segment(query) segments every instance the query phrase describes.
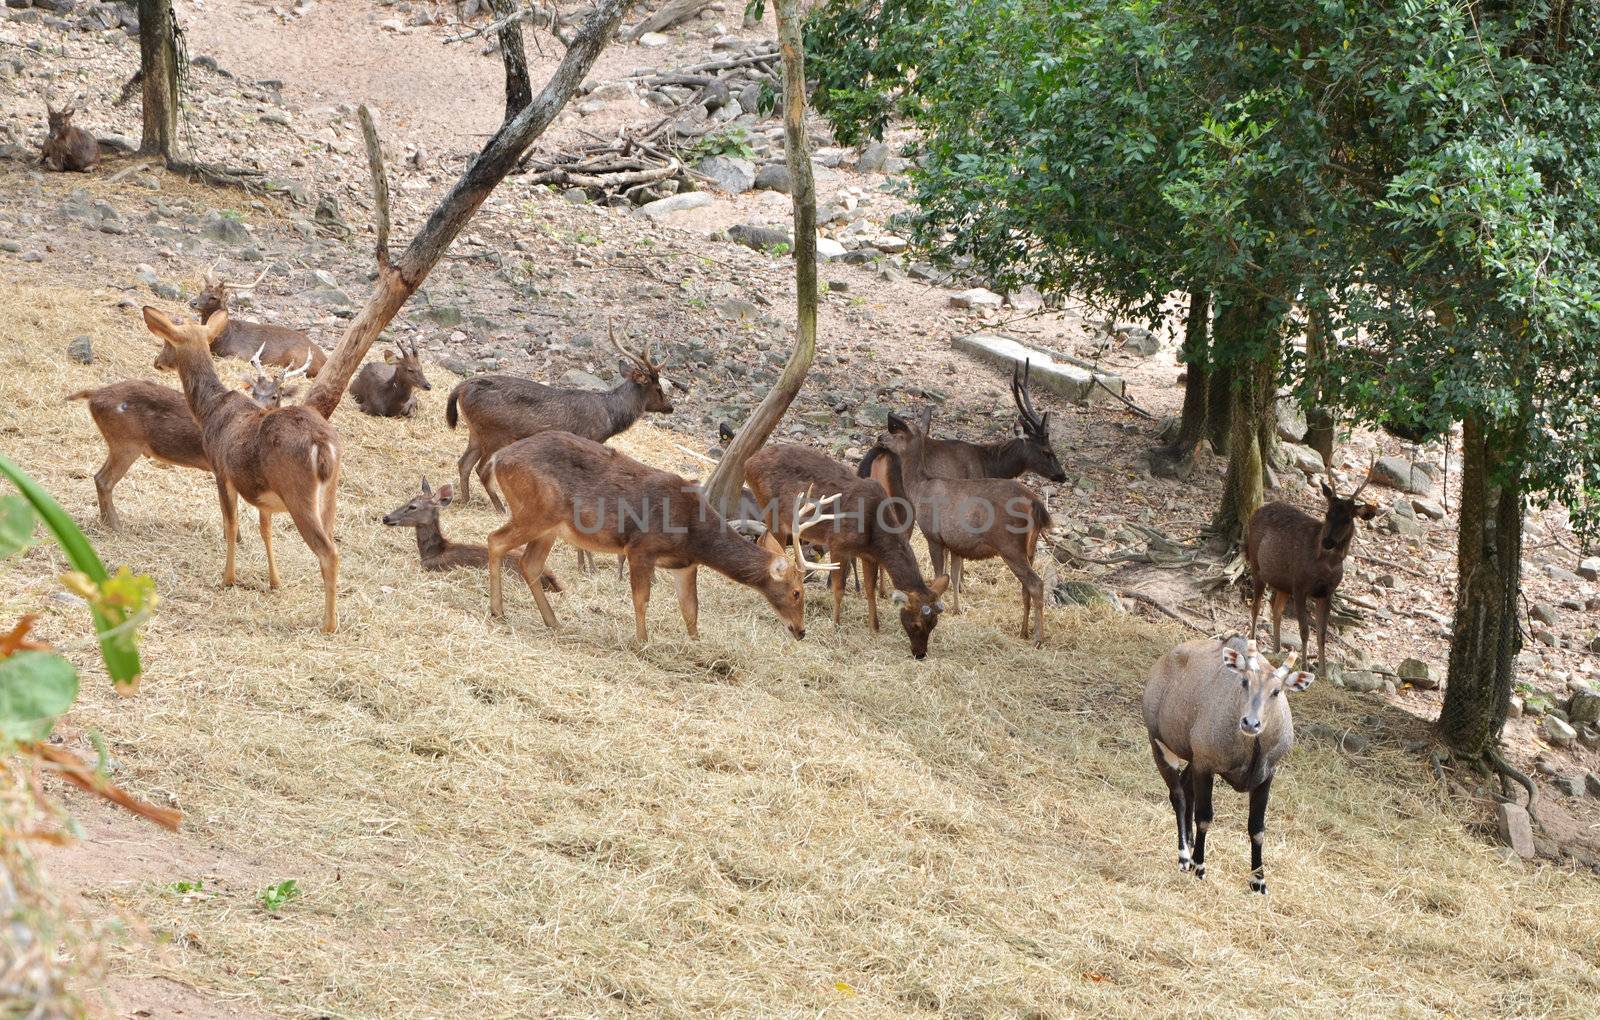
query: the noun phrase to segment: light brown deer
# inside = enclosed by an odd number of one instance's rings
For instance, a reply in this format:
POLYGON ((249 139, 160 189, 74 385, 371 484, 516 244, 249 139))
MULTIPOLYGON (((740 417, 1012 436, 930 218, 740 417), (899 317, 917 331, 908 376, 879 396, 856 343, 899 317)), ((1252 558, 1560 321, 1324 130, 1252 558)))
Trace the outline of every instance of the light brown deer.
MULTIPOLYGON (((421 492, 382 518, 385 526, 410 527, 415 530, 419 555, 424 571, 444 571, 459 567, 486 568, 488 563, 487 549, 485 545, 453 542, 443 535, 439 521, 441 509, 453 501, 453 487, 447 483, 435 492, 424 476, 421 480, 421 492)), ((563 589, 553 576, 547 574, 541 579, 546 591, 559 592, 563 589)), ((520 557, 513 553, 512 565, 520 575, 523 568, 520 557)))
MULTIPOLYGON (((305 333, 286 327, 264 324, 237 318, 224 318, 226 328, 212 340, 212 355, 250 361, 254 358, 270 366, 292 368, 311 359, 307 374, 313 378, 321 371, 327 356, 305 333)), ((218 277, 214 266, 206 271, 201 291, 189 305, 198 312, 202 324, 209 324, 213 317, 226 311, 230 296, 253 291, 265 277, 266 271, 248 283, 231 282, 218 277)), ((154 362, 154 368, 166 371, 176 367, 172 354, 164 347, 154 362)))
MULTIPOLYGON (((655 567, 660 566, 672 572, 680 608, 690 637, 698 638, 697 570, 702 564, 762 593, 795 638, 805 637, 803 570, 834 567, 807 562, 796 544, 796 562, 790 562, 783 546, 767 533, 756 544, 738 535, 685 478, 643 464, 596 441, 563 432, 545 432, 513 443, 495 454, 489 467, 510 508, 510 520, 488 536, 491 615, 503 618, 502 561, 513 548, 526 544, 522 557, 525 577, 538 577, 557 538, 594 552, 627 554, 638 642, 647 641, 646 613, 655 567)), ((560 626, 540 585, 529 585, 546 627, 560 626)), ((820 515, 805 520, 818 524, 820 515)))
POLYGON ((385 350, 383 364, 367 363, 356 376, 350 388, 350 393, 362 411, 368 415, 388 417, 411 417, 418 405, 414 390, 430 391, 432 387, 423 371, 419 351, 414 340, 409 345, 401 341, 396 343, 393 351, 385 350))
POLYGON ((154 307, 143 308, 146 325, 172 354, 191 414, 199 424, 203 449, 216 479, 227 545, 223 584, 234 585, 237 538, 237 501, 240 496, 258 509, 271 589, 280 586, 271 545, 271 516, 286 511, 320 565, 325 595, 323 631, 330 633, 338 628, 336 594, 339 557, 332 540, 341 454, 338 434, 317 412, 303 406, 266 410, 244 395, 221 384, 211 359, 211 347, 228 325, 226 311, 219 311, 206 325, 177 324, 154 307))
POLYGON ((946 552, 967 560, 1001 557, 1022 585, 1023 605, 1021 637, 1030 637, 1030 614, 1035 618, 1031 636, 1036 644, 1042 644, 1044 595, 1042 578, 1031 567, 1039 536, 1052 523, 1044 502, 1024 485, 1008 478, 948 479, 929 476, 926 463, 927 432, 904 422, 902 428, 888 430, 878 441, 899 460, 890 470, 901 478, 892 484, 895 491, 904 491, 914 507, 916 524, 926 538, 935 575, 944 573, 946 552))
POLYGON ((97 140, 88 132, 71 124, 75 111, 71 105, 59 110, 53 107, 47 97, 46 102, 49 129, 49 133, 41 151, 41 161, 55 171, 87 171, 96 165, 101 157, 97 140))

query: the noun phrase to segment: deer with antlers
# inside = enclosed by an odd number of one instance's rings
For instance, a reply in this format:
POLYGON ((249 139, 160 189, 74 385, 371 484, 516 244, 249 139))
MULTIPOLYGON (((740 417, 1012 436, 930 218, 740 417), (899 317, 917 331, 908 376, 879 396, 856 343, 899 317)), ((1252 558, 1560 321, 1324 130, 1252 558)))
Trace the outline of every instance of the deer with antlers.
MULTIPOLYGON (((289 328, 229 317, 224 319, 227 328, 214 339, 212 351, 214 356, 250 361, 258 360, 269 366, 291 368, 309 360, 307 375, 315 379, 328 357, 305 333, 289 328)), ((217 276, 215 264, 205 272, 201 291, 190 303, 190 307, 198 312, 202 324, 208 324, 215 315, 225 312, 232 296, 253 292, 266 276, 267 270, 248 283, 232 282, 217 276)), ((161 371, 176 368, 175 355, 164 347, 153 365, 161 371)))
MULTIPOLYGON (((811 563, 795 541, 795 560, 791 562, 784 547, 769 532, 753 543, 736 532, 686 478, 648 466, 594 440, 564 432, 548 431, 510 444, 493 455, 489 466, 510 508, 510 520, 488 536, 491 615, 503 618, 502 563, 509 552, 521 544, 524 577, 538 577, 557 538, 596 553, 627 554, 638 642, 647 642, 646 612, 656 566, 672 572, 680 609, 690 638, 698 638, 697 570, 702 564, 762 593, 795 638, 804 638, 804 570, 836 569, 837 565, 811 563)), ((545 625, 556 630, 560 626, 540 585, 529 585, 545 625)), ((814 507, 801 510, 799 531, 832 519, 814 507)))
POLYGON ((1331 599, 1342 580, 1345 562, 1355 537, 1357 520, 1372 520, 1378 508, 1357 501, 1371 479, 1370 467, 1366 480, 1348 497, 1341 497, 1325 480, 1320 486, 1327 507, 1322 521, 1285 501, 1263 505, 1249 519, 1246 541, 1246 557, 1253 587, 1251 637, 1256 633, 1263 593, 1270 587, 1274 651, 1279 650, 1281 618, 1285 604, 1292 602, 1299 627, 1301 650, 1307 650, 1309 619, 1305 609, 1308 599, 1317 609, 1318 675, 1324 674, 1326 632, 1331 599))
POLYGON ((384 363, 369 363, 356 375, 349 392, 362 411, 368 415, 388 417, 411 417, 418 403, 414 390, 430 391, 432 387, 422 369, 419 350, 415 342, 398 341, 393 351, 384 351, 384 363))
POLYGON ((654 361, 649 343, 637 352, 624 348, 608 322, 608 337, 620 356, 620 383, 606 392, 556 388, 509 375, 481 375, 460 383, 448 396, 445 421, 452 428, 465 419, 469 442, 459 462, 461 500, 468 500, 469 473, 475 470, 497 511, 506 508, 491 485, 490 460, 499 450, 521 439, 547 431, 562 430, 600 443, 628 429, 646 412, 671 413, 674 409, 661 373, 667 362, 654 361))
POLYGON ((287 512, 320 565, 325 595, 323 630, 329 634, 338 628, 336 592, 339 557, 332 541, 341 451, 338 435, 320 414, 305 406, 267 409, 221 383, 210 354, 228 324, 227 311, 218 311, 205 325, 177 324, 159 310, 148 306, 143 309, 145 324, 170 353, 180 378, 189 412, 198 423, 204 455, 216 478, 227 548, 223 584, 234 585, 237 536, 237 500, 241 496, 258 510, 271 590, 280 587, 271 545, 271 519, 274 513, 287 512))
POLYGON ((92 134, 71 124, 76 111, 72 105, 56 110, 47 96, 46 103, 49 131, 41 151, 41 162, 55 171, 87 171, 96 165, 100 158, 99 144, 92 134))

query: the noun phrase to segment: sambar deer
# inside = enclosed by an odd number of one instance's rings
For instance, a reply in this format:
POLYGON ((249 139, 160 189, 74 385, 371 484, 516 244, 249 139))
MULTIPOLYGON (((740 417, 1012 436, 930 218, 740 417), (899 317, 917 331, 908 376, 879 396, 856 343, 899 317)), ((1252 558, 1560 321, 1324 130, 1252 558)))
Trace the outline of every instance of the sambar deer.
MULTIPOLYGON (((756 506, 762 507, 768 528, 781 543, 795 537, 828 548, 830 561, 840 565, 859 559, 865 586, 869 630, 878 633, 877 598, 878 566, 883 565, 897 590, 901 623, 910 641, 913 658, 925 658, 929 640, 944 607, 940 600, 950 580, 942 575, 926 582, 910 546, 911 512, 870 480, 859 478, 845 465, 804 446, 778 444, 765 446, 748 459, 743 469, 756 506), (831 500, 832 521, 795 533, 795 512, 816 492, 831 500)), ((845 573, 842 569, 831 574, 834 625, 840 625, 845 573)))
POLYGON ((324 586, 323 632, 330 633, 338 628, 336 596, 339 557, 332 540, 342 448, 336 431, 315 411, 303 406, 266 409, 220 382, 211 358, 212 345, 228 326, 226 311, 218 311, 206 325, 176 324, 158 309, 148 306, 142 309, 146 325, 172 355, 192 417, 199 423, 202 446, 216 480, 227 545, 223 584, 234 585, 237 536, 237 500, 241 496, 258 510, 271 590, 280 587, 271 545, 271 517, 286 511, 319 564, 324 586))
MULTIPOLYGON (((212 352, 214 356, 250 361, 254 359, 270 366, 292 368, 309 360, 308 376, 316 378, 326 361, 326 353, 303 332, 286 327, 254 322, 240 318, 224 317, 225 328, 213 341, 212 352)), ((232 295, 253 292, 265 277, 267 270, 248 283, 234 283, 217 276, 214 265, 205 272, 201 292, 188 304, 198 312, 202 324, 209 324, 214 316, 225 313, 232 295)), ((164 347, 153 366, 160 370, 173 370, 176 366, 173 355, 164 347)))
POLYGON ((392 351, 385 349, 383 363, 369 363, 362 367, 352 383, 349 391, 361 411, 369 415, 387 417, 412 417, 418 403, 414 390, 431 391, 432 387, 423 371, 419 350, 415 342, 397 341, 392 351))
MULTIPOLYGON (((672 572, 680 609, 690 638, 698 638, 697 570, 702 564, 762 593, 795 638, 804 638, 804 570, 837 566, 809 563, 796 543, 794 563, 770 533, 754 543, 737 534, 686 478, 645 465, 599 442, 564 432, 550 431, 522 439, 496 452, 489 466, 509 505, 510 520, 488 536, 491 615, 503 618, 502 562, 511 549, 526 544, 522 557, 525 577, 538 577, 557 538, 596 553, 626 553, 639 643, 647 641, 646 613, 654 570, 658 565, 672 572)), ((529 585, 546 627, 557 629, 559 624, 540 585, 529 585)), ((825 515, 813 515, 804 519, 817 524, 825 515)))
POLYGON ((61 109, 55 109, 47 97, 46 102, 49 132, 41 150, 41 162, 55 171, 87 171, 96 165, 100 158, 99 144, 92 134, 72 124, 76 109, 70 105, 61 109))
MULTIPOLYGON (((419 556, 423 569, 429 571, 445 571, 460 567, 487 568, 488 560, 487 547, 480 544, 454 542, 445 537, 440 526, 440 510, 453 501, 453 487, 447 483, 435 492, 424 475, 421 480, 421 492, 383 517, 382 522, 385 526, 413 528, 415 532, 419 556)), ((554 577, 547 574, 541 579, 547 591, 559 592, 563 590, 554 577)), ((513 566, 520 575, 522 568, 521 559, 513 558, 513 566)))

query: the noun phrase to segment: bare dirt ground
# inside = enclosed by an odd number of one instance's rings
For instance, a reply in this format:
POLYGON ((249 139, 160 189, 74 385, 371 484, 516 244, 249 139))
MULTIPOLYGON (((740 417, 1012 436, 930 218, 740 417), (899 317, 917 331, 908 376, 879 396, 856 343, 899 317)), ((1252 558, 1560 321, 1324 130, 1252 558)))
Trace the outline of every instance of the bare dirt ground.
MULTIPOLYGON (((118 31, 78 32, 17 11, 0 21, 0 149, 8 136, 20 147, 0 163, 0 275, 85 291, 142 346, 135 308, 150 300, 172 309, 193 294, 198 271, 215 262, 232 278, 269 271, 248 315, 305 328, 331 348, 371 274, 366 173, 352 104, 374 105, 387 151, 398 235, 403 241, 500 118, 501 64, 480 40, 443 45, 450 16, 451 6, 339 0, 302 7, 214 0, 176 5, 194 63, 188 129, 198 156, 294 185, 287 196, 200 187, 115 156, 93 175, 43 175, 25 155, 42 134, 44 88, 80 95, 80 121, 100 134, 138 135, 138 108, 112 105, 137 60, 137 44, 118 31), (332 197, 357 235, 346 239, 312 222, 322 196, 332 197)), ((607 320, 675 355, 692 390, 665 425, 696 451, 714 446, 718 422, 739 422, 778 372, 793 325, 791 262, 726 241, 720 233, 735 223, 787 224, 788 196, 754 191, 653 224, 623 210, 573 203, 512 178, 500 189, 389 333, 417 340, 432 362, 458 373, 507 370, 551 382, 611 373, 607 320)), ((1127 351, 1091 310, 971 312, 950 307, 951 288, 835 261, 821 270, 831 288, 823 303, 818 364, 779 435, 844 456, 859 455, 881 426, 884 412, 935 402, 938 428, 970 439, 1004 433, 1013 419, 1004 375, 951 350, 952 337, 996 328, 1101 364, 1126 378, 1131 399, 1160 418, 1177 412, 1182 394, 1171 336, 1151 358, 1127 351)), ((1216 502, 1222 463, 1206 454, 1188 482, 1152 478, 1144 461, 1158 426, 1114 403, 1077 407, 1037 393, 1040 408, 1054 411, 1056 446, 1071 476, 1067 484, 1041 486, 1061 527, 1054 538, 1102 559, 1144 544, 1130 525, 1152 526, 1181 544, 1195 540, 1216 502)), ((1459 465, 1438 448, 1415 452, 1392 438, 1358 433, 1340 446, 1340 488, 1351 489, 1377 451, 1443 464, 1447 474, 1432 497, 1448 510, 1444 521, 1418 519, 1405 537, 1363 529, 1341 592, 1363 618, 1329 648, 1335 660, 1393 671, 1403 658, 1420 658, 1443 676, 1452 590, 1459 465)), ((1596 679, 1600 585, 1574 576, 1582 552, 1557 511, 1531 517, 1524 600, 1553 623, 1530 623, 1521 678, 1559 705, 1573 684, 1596 679)), ((115 909, 120 881, 165 881, 203 873, 221 890, 258 888, 274 868, 232 848, 215 854, 183 837, 167 840, 78 803, 90 840, 52 862, 52 870, 86 895, 115 909)), ((1600 771, 1600 752, 1550 744, 1532 713, 1508 724, 1511 757, 1539 778, 1546 812, 1540 852, 1569 866, 1593 866, 1600 843, 1600 801, 1569 797, 1552 781, 1600 771)), ((1201 587, 1202 564, 1168 570, 1137 563, 1102 568, 1069 560, 1059 572, 1154 596, 1206 631, 1243 630, 1249 615, 1238 589, 1210 595, 1201 587)), ((1377 747, 1419 765, 1443 692, 1404 685, 1358 696, 1370 705, 1335 737, 1347 751, 1377 747)), ((716 38, 760 39, 732 3, 653 47, 613 45, 591 80, 617 81, 644 67, 675 67, 707 57, 716 38)), ((113 984, 126 1015, 245 1015, 211 993, 154 981, 138 948, 113 984)), ((886 175, 855 173, 848 155, 841 166, 817 168, 820 202, 852 202, 885 231, 900 204, 886 175)), ((565 112, 542 144, 553 147, 656 115, 643 100, 623 96, 586 115, 565 112)), ((1287 469, 1274 496, 1314 508, 1317 480, 1287 469)), ((991 574, 976 579, 975 600, 1010 600, 1012 583, 991 574)), ((418 453, 419 467, 449 477, 455 449, 418 453)), ((561 47, 547 38, 531 72, 536 84, 556 65, 561 47)), ((771 121, 749 128, 773 158, 771 121)), ((101 365, 81 369, 85 384, 112 379, 101 365)), ((1375 487, 1367 494, 1388 508, 1403 496, 1375 487)), ((438 415, 444 395, 436 390, 423 413, 438 415)), ((124 486, 137 500, 139 468, 124 486)), ((1467 824, 1481 825, 1481 801, 1467 824)))

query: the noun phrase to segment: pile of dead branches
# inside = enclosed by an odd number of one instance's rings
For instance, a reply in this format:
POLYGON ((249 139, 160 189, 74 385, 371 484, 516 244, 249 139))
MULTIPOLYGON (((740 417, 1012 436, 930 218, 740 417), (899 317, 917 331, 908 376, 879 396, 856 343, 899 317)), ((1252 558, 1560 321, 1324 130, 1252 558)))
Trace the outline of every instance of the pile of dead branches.
POLYGON ((679 146, 672 130, 674 118, 667 116, 648 129, 633 132, 623 131, 611 139, 583 131, 591 141, 550 153, 530 153, 521 161, 531 183, 583 189, 597 200, 615 198, 633 204, 641 204, 680 190, 693 178, 704 180, 702 176, 687 168, 679 157, 668 151, 679 146))

